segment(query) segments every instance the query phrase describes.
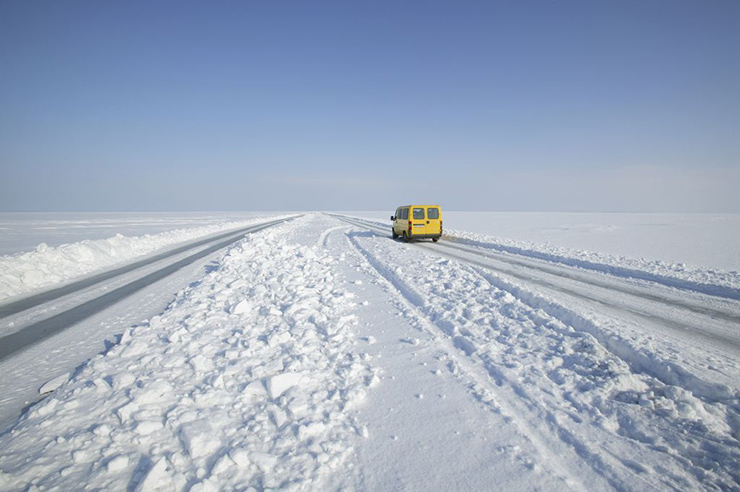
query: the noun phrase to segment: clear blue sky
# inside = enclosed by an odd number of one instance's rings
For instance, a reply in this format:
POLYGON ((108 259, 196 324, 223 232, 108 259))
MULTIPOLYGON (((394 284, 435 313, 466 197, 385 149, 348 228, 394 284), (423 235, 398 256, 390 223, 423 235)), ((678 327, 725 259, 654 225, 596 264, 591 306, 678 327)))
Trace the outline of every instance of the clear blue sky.
POLYGON ((740 1, 566 1, 325 2, 5 1, 0 3, 0 210, 82 211, 169 210, 392 209, 405 202, 438 202, 454 210, 653 211, 740 211, 740 1))

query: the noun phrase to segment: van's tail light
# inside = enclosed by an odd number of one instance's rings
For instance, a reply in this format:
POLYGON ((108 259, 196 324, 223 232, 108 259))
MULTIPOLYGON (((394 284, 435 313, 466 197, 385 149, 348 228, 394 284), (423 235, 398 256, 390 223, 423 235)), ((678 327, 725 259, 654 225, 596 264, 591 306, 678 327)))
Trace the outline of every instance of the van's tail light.
POLYGON ((409 235, 411 234, 412 228, 412 223, 413 222, 409 221, 408 232, 409 230, 409 235))

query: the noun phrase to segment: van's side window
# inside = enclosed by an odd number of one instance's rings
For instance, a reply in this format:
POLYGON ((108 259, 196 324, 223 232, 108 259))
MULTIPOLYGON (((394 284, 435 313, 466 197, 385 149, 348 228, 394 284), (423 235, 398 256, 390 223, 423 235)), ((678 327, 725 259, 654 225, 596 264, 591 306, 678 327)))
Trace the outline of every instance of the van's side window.
POLYGON ((400 215, 401 209, 399 209, 401 208, 397 209, 395 215, 396 219, 400 219, 401 218, 400 215))
POLYGON ((408 208, 404 208, 403 210, 402 208, 402 220, 407 220, 408 218, 408 208))
POLYGON ((428 219, 439 219, 439 209, 435 207, 436 208, 428 208, 427 211, 427 215, 428 219))
POLYGON ((422 208, 414 208, 413 211, 413 219, 416 220, 422 220, 425 218, 424 209, 422 208))

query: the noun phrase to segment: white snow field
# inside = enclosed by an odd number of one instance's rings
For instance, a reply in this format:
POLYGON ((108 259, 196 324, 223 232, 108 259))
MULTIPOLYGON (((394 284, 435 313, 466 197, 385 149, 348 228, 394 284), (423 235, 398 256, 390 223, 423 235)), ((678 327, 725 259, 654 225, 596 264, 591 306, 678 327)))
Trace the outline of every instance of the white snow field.
POLYGON ((38 239, 38 230, 45 231, 44 238, 54 245, 69 237, 68 228, 84 230, 89 234, 107 234, 104 238, 83 240, 54 247, 42 242, 29 251, 0 256, 0 300, 29 293, 29 292, 61 283, 163 250, 168 247, 211 235, 241 228, 266 220, 264 215, 238 221, 225 220, 232 217, 220 216, 192 217, 187 220, 162 218, 148 222, 141 217, 137 220, 122 218, 95 219, 96 214, 76 220, 62 215, 66 219, 28 219, 25 214, 2 214, 0 218, 3 242, 13 247, 38 239), (147 234, 130 237, 118 232, 112 237, 107 236, 111 228, 120 231, 139 231, 169 227, 174 224, 192 226, 187 228, 168 229, 152 234, 147 234), (193 227, 197 223, 202 225, 193 227))
MULTIPOLYGON (((310 214, 251 234, 218 255, 202 277, 185 287, 162 313, 125 331, 119 342, 72 372, 38 387, 45 396, 0 434, 0 489, 233 490, 280 488, 298 490, 735 490, 740 488, 740 309, 737 273, 703 269, 687 271, 667 263, 657 270, 637 260, 622 267, 618 258, 605 255, 576 262, 573 255, 543 255, 540 248, 506 248, 488 238, 449 234, 440 243, 391 241, 388 226, 344 216, 310 214)), ((33 347, 0 363, 28 365, 33 347)), ((68 345, 76 338, 73 327, 62 338, 68 345)))

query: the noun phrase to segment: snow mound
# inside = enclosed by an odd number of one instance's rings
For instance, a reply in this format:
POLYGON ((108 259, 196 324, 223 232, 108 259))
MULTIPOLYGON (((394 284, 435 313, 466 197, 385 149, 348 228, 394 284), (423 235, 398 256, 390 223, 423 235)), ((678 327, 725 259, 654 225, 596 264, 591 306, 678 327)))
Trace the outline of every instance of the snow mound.
POLYGON ((550 244, 538 244, 525 241, 519 241, 457 230, 448 230, 445 239, 457 243, 495 251, 525 256, 601 272, 621 277, 652 281, 672 287, 688 289, 711 295, 716 295, 733 299, 740 299, 740 272, 692 266, 687 264, 641 258, 632 258, 555 246, 550 244))
POLYGON ((245 221, 229 222, 199 227, 172 230, 153 235, 146 235, 130 237, 119 234, 111 238, 98 240, 88 240, 54 247, 50 247, 43 243, 33 251, 0 257, 0 300, 24 294, 37 289, 45 288, 61 283, 126 262, 180 243, 205 237, 209 235, 242 228, 269 220, 268 218, 258 218, 245 221))
POLYGON ((126 330, 119 345, 92 360, 68 382, 34 407, 0 438, 2 452, 2 488, 76 490, 82 485, 107 490, 153 490, 163 486, 177 490, 326 489, 353 452, 353 442, 362 438, 362 427, 350 409, 366 394, 373 370, 355 347, 352 294, 342 290, 336 258, 325 251, 288 243, 281 237, 295 225, 291 223, 250 235, 228 251, 219 268, 179 293, 167 310, 146 324, 126 330))

